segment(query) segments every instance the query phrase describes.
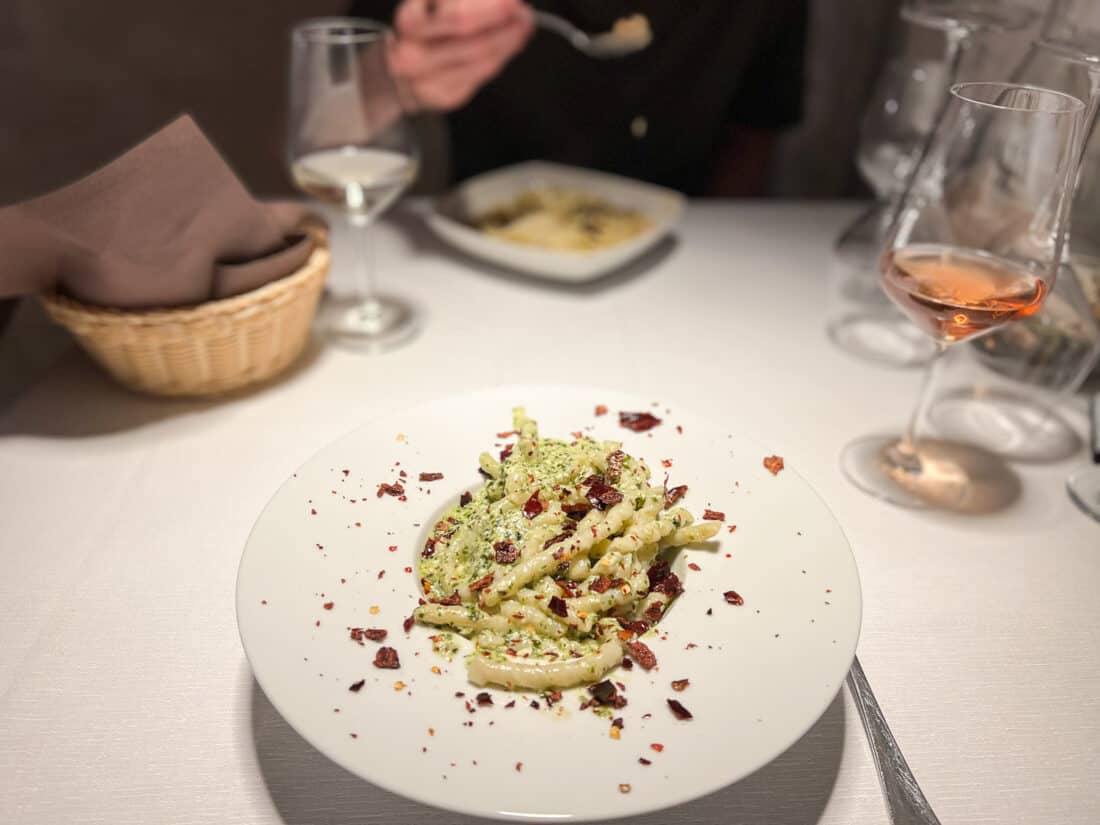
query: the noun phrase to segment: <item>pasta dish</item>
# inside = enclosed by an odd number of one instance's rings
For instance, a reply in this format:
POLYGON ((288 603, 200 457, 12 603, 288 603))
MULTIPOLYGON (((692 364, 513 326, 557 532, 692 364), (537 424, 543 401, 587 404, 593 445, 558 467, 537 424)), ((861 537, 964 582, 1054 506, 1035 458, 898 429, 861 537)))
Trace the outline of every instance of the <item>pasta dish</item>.
POLYGON ((621 443, 578 436, 571 441, 539 437, 537 423, 518 407, 512 413, 517 442, 503 451, 499 460, 484 452, 479 459, 485 482, 476 492, 466 494, 435 524, 417 562, 425 602, 413 612, 417 621, 455 630, 475 643, 467 662, 469 679, 477 685, 493 684, 512 689, 550 690, 594 682, 622 661, 625 647, 656 623, 683 587, 662 554, 668 549, 712 538, 721 526, 717 521, 696 521, 687 510, 675 505, 688 489, 653 485, 645 461, 623 452, 621 443))
POLYGON ((488 235, 512 242, 558 250, 589 251, 612 246, 640 235, 652 226, 650 219, 636 210, 620 207, 596 196, 564 189, 548 188, 525 192, 508 204, 489 211, 475 220, 476 227, 488 235))

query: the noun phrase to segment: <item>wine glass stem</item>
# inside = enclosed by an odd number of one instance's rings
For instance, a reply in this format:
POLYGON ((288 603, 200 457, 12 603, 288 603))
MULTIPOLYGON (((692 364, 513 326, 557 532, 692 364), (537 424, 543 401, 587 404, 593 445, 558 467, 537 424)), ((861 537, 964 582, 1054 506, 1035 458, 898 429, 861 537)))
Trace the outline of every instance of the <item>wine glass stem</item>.
POLYGON ((357 258, 355 289, 359 313, 365 318, 373 320, 381 316, 382 309, 376 293, 375 280, 375 251, 370 230, 370 221, 363 216, 349 215, 348 220, 351 232, 355 236, 360 249, 357 258))
POLYGON ((914 469, 919 471, 919 459, 917 455, 917 431, 932 400, 946 346, 943 342, 936 341, 936 350, 925 371, 923 380, 917 403, 912 413, 903 436, 897 447, 898 451, 907 464, 911 463, 916 465, 914 469))

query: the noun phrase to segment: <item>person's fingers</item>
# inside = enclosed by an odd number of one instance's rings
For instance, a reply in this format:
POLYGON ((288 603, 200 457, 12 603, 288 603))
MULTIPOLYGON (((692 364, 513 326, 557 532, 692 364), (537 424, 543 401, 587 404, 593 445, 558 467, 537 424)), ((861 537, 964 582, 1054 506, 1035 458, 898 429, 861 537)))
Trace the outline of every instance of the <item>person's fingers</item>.
POLYGON ((515 54, 525 43, 530 33, 530 27, 525 21, 513 20, 478 35, 470 37, 430 41, 399 38, 392 46, 390 56, 391 70, 397 75, 407 78, 422 78, 441 71, 450 71, 475 62, 481 62, 487 55, 501 64, 515 54))
POLYGON ((400 37, 424 40, 453 37, 468 37, 497 27, 512 20, 531 18, 531 9, 521 0, 405 0, 395 14, 395 28, 400 37))

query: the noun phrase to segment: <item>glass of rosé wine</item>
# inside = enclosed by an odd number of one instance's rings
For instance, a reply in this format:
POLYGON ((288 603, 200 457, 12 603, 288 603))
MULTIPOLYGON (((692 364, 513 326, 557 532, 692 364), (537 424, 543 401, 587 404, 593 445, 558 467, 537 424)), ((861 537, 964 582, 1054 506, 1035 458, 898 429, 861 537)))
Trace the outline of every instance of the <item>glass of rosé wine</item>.
POLYGON ((929 366, 920 399, 903 436, 865 437, 846 446, 841 458, 843 471, 860 489, 897 505, 965 510, 979 506, 972 448, 960 444, 956 461, 948 444, 920 438, 916 432, 933 392, 940 357, 948 346, 975 338, 1038 311, 1051 289, 1066 248, 1066 230, 1085 107, 1077 97, 1043 88, 1010 83, 971 82, 952 85, 946 109, 908 186, 887 237, 880 261, 881 282, 887 295, 936 345, 937 355, 929 366))

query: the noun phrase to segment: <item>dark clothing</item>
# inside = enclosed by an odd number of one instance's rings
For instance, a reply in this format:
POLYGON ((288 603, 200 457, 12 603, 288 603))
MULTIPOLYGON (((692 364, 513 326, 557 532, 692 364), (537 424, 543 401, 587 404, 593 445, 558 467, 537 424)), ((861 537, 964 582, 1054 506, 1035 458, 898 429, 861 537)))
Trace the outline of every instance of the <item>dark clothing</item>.
MULTIPOLYGON (((541 0, 535 6, 562 15, 588 32, 606 32, 617 18, 640 12, 649 19, 654 39, 645 50, 618 60, 594 60, 579 53, 558 35, 538 30, 526 48, 466 106, 449 115, 455 177, 459 180, 499 166, 531 159, 543 159, 600 169, 676 188, 688 194, 702 194, 732 126, 777 130, 795 124, 801 116, 802 78, 808 11, 806 0, 541 0)), ((365 17, 391 15, 396 3, 389 0, 355 0, 352 13, 365 17)))

